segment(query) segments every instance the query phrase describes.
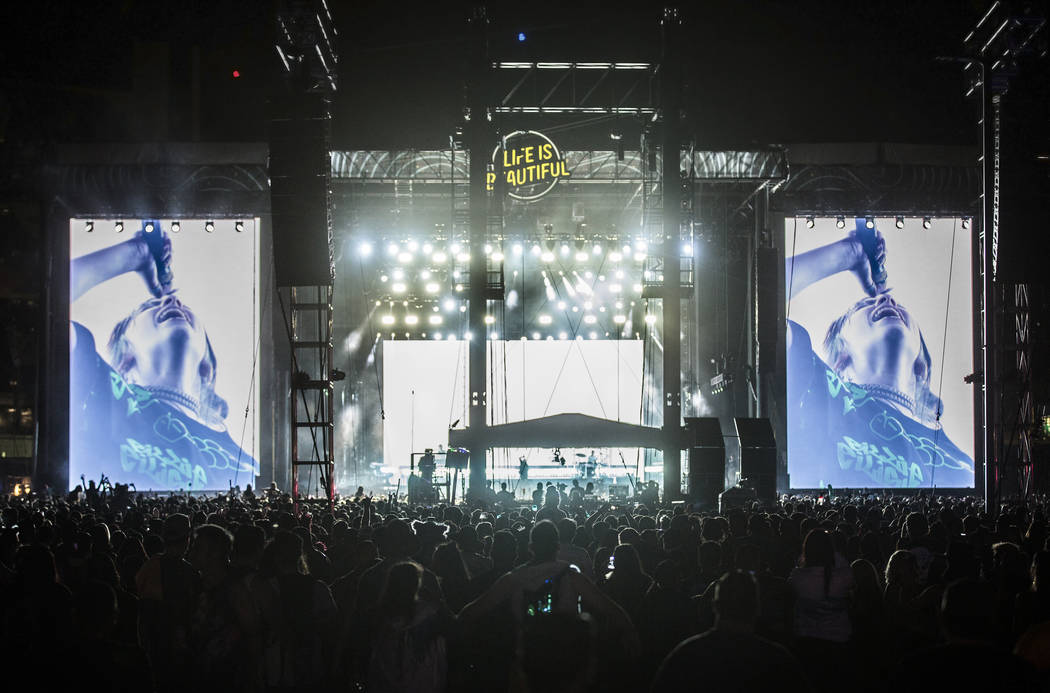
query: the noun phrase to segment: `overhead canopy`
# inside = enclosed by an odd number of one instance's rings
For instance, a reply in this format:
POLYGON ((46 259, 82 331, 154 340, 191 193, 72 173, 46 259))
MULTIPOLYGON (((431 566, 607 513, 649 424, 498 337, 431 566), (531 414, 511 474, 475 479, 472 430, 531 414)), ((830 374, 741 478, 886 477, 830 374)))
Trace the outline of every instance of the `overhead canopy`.
POLYGON ((643 426, 608 420, 581 414, 568 413, 523 421, 484 427, 480 430, 464 429, 449 429, 449 447, 476 448, 539 447, 631 447, 662 448, 665 440, 665 434, 662 428, 643 426))

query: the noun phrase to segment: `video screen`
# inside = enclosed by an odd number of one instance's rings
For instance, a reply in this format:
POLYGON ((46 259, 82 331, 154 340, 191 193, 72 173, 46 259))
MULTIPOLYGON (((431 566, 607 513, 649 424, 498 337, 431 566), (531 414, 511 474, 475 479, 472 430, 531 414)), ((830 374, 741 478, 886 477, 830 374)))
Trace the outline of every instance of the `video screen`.
POLYGON ((974 486, 973 391, 963 378, 973 372, 971 265, 971 232, 960 219, 894 218, 787 218, 785 236, 787 460, 792 488, 968 488, 974 486))
POLYGON ((70 347, 69 488, 92 481, 133 484, 136 491, 215 490, 254 483, 258 473, 256 387, 259 342, 258 297, 258 226, 255 220, 70 220, 70 347))

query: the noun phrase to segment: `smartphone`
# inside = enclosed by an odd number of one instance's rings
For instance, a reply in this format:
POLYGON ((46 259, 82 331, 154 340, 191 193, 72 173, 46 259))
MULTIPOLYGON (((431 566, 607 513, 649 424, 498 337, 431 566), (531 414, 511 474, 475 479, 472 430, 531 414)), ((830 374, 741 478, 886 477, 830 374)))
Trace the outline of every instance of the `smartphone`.
POLYGON ((609 560, 607 565, 607 569, 611 571, 614 570, 614 556, 610 555, 609 560))

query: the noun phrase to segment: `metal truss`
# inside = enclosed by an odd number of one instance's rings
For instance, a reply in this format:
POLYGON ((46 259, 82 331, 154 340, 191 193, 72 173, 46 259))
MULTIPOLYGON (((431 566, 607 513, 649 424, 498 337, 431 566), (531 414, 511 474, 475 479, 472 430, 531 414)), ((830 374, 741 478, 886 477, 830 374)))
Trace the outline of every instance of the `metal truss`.
POLYGON ((489 107, 493 113, 512 114, 595 114, 656 116, 657 70, 653 64, 630 62, 492 62, 493 93, 504 94, 489 107))
POLYGON ((286 72, 296 78, 307 92, 317 93, 334 92, 337 87, 337 69, 338 57, 335 47, 337 31, 325 0, 283 0, 277 7, 275 49, 286 72))

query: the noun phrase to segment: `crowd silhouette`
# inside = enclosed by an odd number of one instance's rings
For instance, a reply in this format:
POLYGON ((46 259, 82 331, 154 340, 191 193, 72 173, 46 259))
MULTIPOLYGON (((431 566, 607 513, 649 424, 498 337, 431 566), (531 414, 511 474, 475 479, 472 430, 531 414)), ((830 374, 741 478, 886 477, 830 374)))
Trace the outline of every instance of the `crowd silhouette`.
POLYGON ((349 500, 299 502, 277 492, 204 496, 136 494, 4 497, 0 541, 0 582, 3 586, 2 635, 9 681, 57 691, 88 686, 115 691, 347 691, 433 693, 444 691, 819 691, 1044 690, 1050 682, 1050 557, 1045 503, 1006 504, 993 515, 973 497, 788 497, 721 513, 638 503, 614 507, 551 489, 538 510, 508 502, 489 507, 414 506, 358 494, 349 500))

